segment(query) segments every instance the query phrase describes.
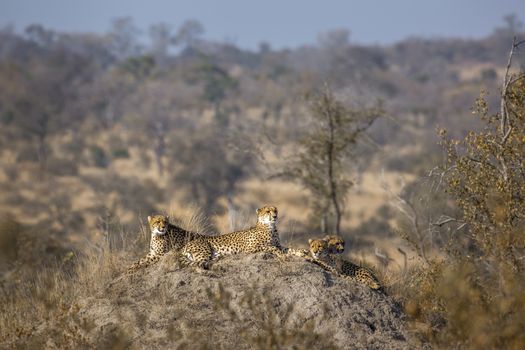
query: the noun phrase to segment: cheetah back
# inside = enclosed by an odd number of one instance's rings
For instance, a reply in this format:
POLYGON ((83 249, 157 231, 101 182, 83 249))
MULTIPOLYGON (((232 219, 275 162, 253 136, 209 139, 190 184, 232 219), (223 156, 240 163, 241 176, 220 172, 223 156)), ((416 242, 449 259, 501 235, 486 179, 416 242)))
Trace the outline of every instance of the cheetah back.
POLYGON ((286 254, 281 245, 276 227, 277 211, 276 207, 262 207, 257 210, 258 220, 257 224, 251 228, 222 235, 214 236, 202 236, 186 245, 182 251, 182 257, 188 264, 204 267, 208 265, 211 260, 226 255, 241 253, 254 253, 264 251, 270 252, 281 258, 286 254))

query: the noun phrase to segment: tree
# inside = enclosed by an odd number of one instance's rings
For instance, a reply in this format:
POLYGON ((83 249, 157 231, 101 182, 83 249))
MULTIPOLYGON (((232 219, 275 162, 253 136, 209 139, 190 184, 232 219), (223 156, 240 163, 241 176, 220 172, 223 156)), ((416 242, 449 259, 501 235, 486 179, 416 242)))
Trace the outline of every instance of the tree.
MULTIPOLYGON (((20 136, 30 138, 36 145, 37 156, 42 172, 46 169, 49 150, 48 143, 49 136, 66 128, 79 124, 82 118, 72 118, 69 109, 79 99, 76 93, 79 85, 91 77, 93 67, 82 57, 57 46, 39 48, 38 53, 22 62, 15 56, 0 62, 0 81, 5 81, 9 89, 0 98, 4 107, 12 117, 10 125, 20 136)), ((40 28, 38 33, 48 33, 40 28)), ((40 38, 37 43, 43 45, 40 38)), ((45 37, 51 36, 49 33, 45 37)))
POLYGON ((330 30, 332 31, 324 32, 319 34, 317 39, 321 47, 331 50, 345 49, 348 48, 350 40, 350 31, 343 29, 330 30))
POLYGON ((212 105, 215 113, 215 118, 219 125, 224 127, 228 125, 229 121, 228 115, 221 109, 223 100, 225 100, 229 93, 238 89, 238 82, 228 74, 228 72, 217 64, 216 65, 210 57, 204 57, 203 62, 198 65, 195 70, 195 74, 197 79, 203 82, 203 92, 202 97, 204 100, 212 105))
POLYGON ((181 26, 178 30, 176 35, 173 41, 175 45, 181 46, 184 48, 193 48, 198 41, 199 37, 201 37, 204 32, 204 28, 200 22, 196 20, 186 20, 181 26))
POLYGON ((155 67, 155 61, 153 57, 148 55, 138 56, 130 57, 122 62, 119 67, 124 71, 129 73, 133 75, 136 80, 140 83, 144 81, 152 72, 155 67))
POLYGON ((173 44, 173 39, 171 31, 171 27, 165 23, 157 23, 159 24, 152 25, 149 29, 149 33, 151 44, 150 51, 154 58, 157 63, 163 64, 168 54, 169 47, 173 44))
POLYGON ((138 134, 135 138, 145 146, 152 149, 154 155, 158 173, 160 176, 164 176, 164 166, 163 162, 166 152, 168 141, 168 136, 176 118, 176 113, 179 113, 176 99, 177 95, 170 88, 170 82, 150 80, 142 84, 131 98, 130 108, 127 114, 129 115, 128 121, 130 128, 138 134))
POLYGON ((141 49, 137 39, 141 31, 136 27, 132 18, 128 17, 122 17, 112 20, 111 28, 108 35, 113 55, 119 60, 140 54, 141 49))
POLYGON ((523 28, 523 24, 519 19, 516 14, 511 14, 503 16, 503 19, 506 25, 505 30, 511 35, 515 35, 519 33, 522 29, 523 28))
POLYGON ((48 47, 57 39, 57 35, 54 31, 46 29, 41 25, 37 24, 29 25, 25 30, 25 33, 29 40, 35 43, 40 46, 44 47, 48 47))
POLYGON ((298 154, 291 159, 280 175, 298 182, 314 196, 312 206, 313 214, 322 213, 320 227, 324 234, 331 230, 340 235, 341 218, 344 212, 344 202, 352 183, 346 174, 345 162, 352 154, 353 148, 362 133, 369 128, 374 121, 384 113, 380 103, 371 108, 363 109, 349 109, 337 100, 329 88, 325 86, 322 92, 310 100, 310 114, 312 118, 309 128, 300 138, 297 145, 298 154))
POLYGON ((173 180, 181 188, 188 188, 187 199, 195 202, 202 207, 206 213, 221 212, 222 208, 217 204, 220 198, 233 196, 238 183, 249 171, 253 160, 249 155, 238 152, 233 152, 224 142, 225 137, 217 132, 217 128, 213 126, 200 128, 199 132, 192 137, 186 139, 180 138, 180 143, 176 145, 174 159, 183 165, 174 175, 173 180))

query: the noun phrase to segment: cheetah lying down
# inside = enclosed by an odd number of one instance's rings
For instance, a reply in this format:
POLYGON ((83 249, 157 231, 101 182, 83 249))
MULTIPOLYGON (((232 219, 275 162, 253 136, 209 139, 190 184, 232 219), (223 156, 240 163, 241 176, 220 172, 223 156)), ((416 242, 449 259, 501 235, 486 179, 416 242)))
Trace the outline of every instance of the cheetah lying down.
POLYGON ((334 248, 329 246, 329 240, 323 239, 310 239, 309 241, 310 251, 312 259, 311 261, 319 265, 329 271, 346 278, 349 278, 365 285, 372 289, 377 290, 381 289, 382 287, 376 276, 367 268, 355 264, 330 253, 334 248))
POLYGON ((267 206, 257 209, 257 224, 247 229, 216 236, 202 236, 188 243, 182 248, 181 253, 183 263, 208 269, 210 262, 222 256, 240 253, 270 252, 281 258, 288 254, 293 254, 294 251, 285 249, 281 246, 276 226, 278 212, 276 207, 270 206, 267 206))
POLYGON ((169 217, 161 215, 147 216, 151 232, 150 252, 128 268, 128 273, 132 273, 156 263, 169 251, 173 250, 181 252, 183 264, 193 265, 203 268, 208 268, 211 261, 221 256, 239 253, 271 252, 281 258, 286 255, 307 256, 308 251, 281 247, 276 225, 277 221, 277 208, 270 205, 257 209, 258 220, 256 225, 248 229, 217 236, 208 236, 189 231, 169 223, 169 217))

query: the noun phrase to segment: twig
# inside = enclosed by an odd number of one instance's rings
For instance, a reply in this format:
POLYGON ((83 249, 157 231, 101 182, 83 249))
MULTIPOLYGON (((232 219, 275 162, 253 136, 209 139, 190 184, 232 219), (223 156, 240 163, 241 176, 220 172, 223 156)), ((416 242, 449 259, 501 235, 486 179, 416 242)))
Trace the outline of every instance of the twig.
POLYGON ((465 222, 449 216, 443 215, 441 215, 437 222, 433 223, 431 223, 432 226, 436 226, 440 227, 448 223, 453 222, 459 222, 463 223, 465 222))
POLYGON ((504 77, 503 82, 500 105, 501 123, 500 127, 503 134, 505 134, 505 129, 507 117, 506 108, 506 97, 508 85, 508 81, 510 68, 512 64, 512 60, 516 43, 516 38, 514 36, 511 50, 510 50, 507 64, 504 77))
POLYGON ((501 145, 504 145, 505 144, 513 129, 512 125, 508 130, 506 134, 504 136, 502 140, 501 145))
POLYGON ((500 108, 501 120, 501 131, 503 135, 506 135, 507 133, 505 129, 508 121, 506 101, 508 87, 516 81, 520 79, 520 76, 513 79, 509 79, 509 75, 510 69, 512 65, 512 60, 515 50, 521 45, 525 43, 525 39, 516 43, 516 38, 514 36, 511 50, 510 50, 507 64, 503 81, 501 96, 500 108))

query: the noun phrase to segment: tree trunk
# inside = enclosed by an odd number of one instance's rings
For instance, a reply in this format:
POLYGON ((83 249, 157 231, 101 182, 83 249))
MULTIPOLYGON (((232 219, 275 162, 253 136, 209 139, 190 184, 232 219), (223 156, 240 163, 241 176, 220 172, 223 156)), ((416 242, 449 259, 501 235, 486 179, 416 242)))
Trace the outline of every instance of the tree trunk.
POLYGON ((46 144, 49 127, 49 114, 45 113, 41 113, 35 118, 34 123, 31 127, 30 130, 36 138, 37 148, 37 155, 39 163, 40 171, 40 177, 43 178, 46 172, 47 168, 48 149, 46 144))
POLYGON ((327 146, 328 172, 329 183, 330 189, 330 197, 335 213, 335 234, 340 235, 340 231, 341 211, 338 201, 337 195, 336 184, 334 177, 334 142, 335 144, 334 135, 334 129, 335 127, 332 115, 328 115, 329 123, 329 140, 327 146))

